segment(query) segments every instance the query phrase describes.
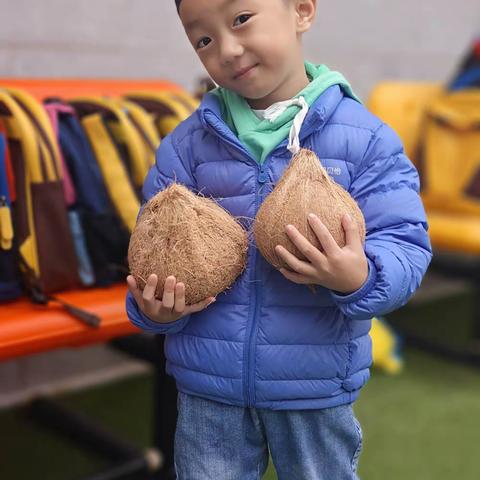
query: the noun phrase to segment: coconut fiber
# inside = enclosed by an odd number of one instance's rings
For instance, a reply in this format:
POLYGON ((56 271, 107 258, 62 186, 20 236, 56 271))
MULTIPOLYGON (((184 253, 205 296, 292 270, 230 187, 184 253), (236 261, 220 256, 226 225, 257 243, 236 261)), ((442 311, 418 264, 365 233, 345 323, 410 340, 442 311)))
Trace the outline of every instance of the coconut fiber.
POLYGON ((185 284, 186 305, 190 305, 216 295, 230 287, 235 280, 245 268, 248 245, 247 233, 233 217, 213 200, 194 194, 182 185, 174 183, 148 201, 144 207, 131 237, 128 254, 130 271, 135 278, 140 289, 143 289, 150 274, 158 275, 157 297, 162 298, 165 279, 171 275, 175 276, 177 281, 185 284))
POLYGON ((294 156, 278 183, 263 203, 256 216, 254 227, 254 234, 257 246, 264 258, 276 268, 288 267, 275 251, 276 245, 281 245, 300 259, 305 260, 305 258, 290 240, 286 233, 285 229, 288 224, 294 225, 317 249, 323 250, 307 219, 309 213, 314 213, 324 223, 340 247, 345 246, 345 234, 342 225, 342 217, 348 213, 357 224, 362 240, 365 240, 365 223, 363 215, 355 200, 339 185, 332 180, 314 152, 306 149, 301 149, 294 156))

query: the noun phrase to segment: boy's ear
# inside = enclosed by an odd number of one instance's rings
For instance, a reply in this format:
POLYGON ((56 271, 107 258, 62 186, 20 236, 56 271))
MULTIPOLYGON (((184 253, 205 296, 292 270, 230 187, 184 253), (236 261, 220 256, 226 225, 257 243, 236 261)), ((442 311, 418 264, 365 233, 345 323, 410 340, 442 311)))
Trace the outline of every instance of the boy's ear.
POLYGON ((314 20, 316 12, 316 0, 295 0, 296 21, 297 25, 297 33, 303 33, 309 30, 314 20))

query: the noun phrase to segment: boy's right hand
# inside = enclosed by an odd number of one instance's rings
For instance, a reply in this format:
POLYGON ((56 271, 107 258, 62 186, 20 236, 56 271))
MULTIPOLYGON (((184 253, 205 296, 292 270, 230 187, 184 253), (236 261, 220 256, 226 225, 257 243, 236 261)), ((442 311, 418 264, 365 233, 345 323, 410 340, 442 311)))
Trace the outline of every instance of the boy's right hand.
POLYGON ((160 323, 167 323, 172 322, 192 313, 198 312, 208 307, 212 303, 216 301, 215 297, 210 297, 202 301, 192 305, 185 305, 185 287, 183 283, 177 283, 175 276, 169 276, 165 281, 162 300, 158 300, 155 295, 158 280, 157 275, 151 274, 148 279, 143 292, 138 288, 135 279, 131 274, 127 278, 127 285, 142 312, 153 321, 160 323))

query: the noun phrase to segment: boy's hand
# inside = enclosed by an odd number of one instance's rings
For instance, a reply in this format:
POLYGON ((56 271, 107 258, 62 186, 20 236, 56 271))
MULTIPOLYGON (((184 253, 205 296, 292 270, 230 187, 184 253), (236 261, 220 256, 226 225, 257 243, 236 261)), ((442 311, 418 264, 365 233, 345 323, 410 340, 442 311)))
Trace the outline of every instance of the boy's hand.
POLYGON ((314 246, 292 225, 286 226, 286 232, 291 240, 307 259, 309 261, 303 261, 278 244, 275 250, 292 271, 283 268, 279 270, 287 279, 300 284, 318 284, 330 289, 346 294, 353 292, 361 287, 368 277, 368 263, 356 224, 349 215, 345 215, 342 222, 346 237, 346 245, 341 249, 326 227, 317 216, 310 214, 308 218, 309 223, 323 248, 323 253, 314 246))
POLYGON ((216 300, 214 297, 210 297, 205 300, 192 305, 185 306, 185 287, 183 283, 177 283, 175 276, 169 276, 165 281, 162 300, 158 300, 155 295, 158 280, 157 275, 151 274, 148 279, 143 292, 138 288, 134 277, 130 274, 127 278, 127 285, 142 312, 153 321, 161 323, 167 323, 175 321, 189 314, 203 310, 216 300))

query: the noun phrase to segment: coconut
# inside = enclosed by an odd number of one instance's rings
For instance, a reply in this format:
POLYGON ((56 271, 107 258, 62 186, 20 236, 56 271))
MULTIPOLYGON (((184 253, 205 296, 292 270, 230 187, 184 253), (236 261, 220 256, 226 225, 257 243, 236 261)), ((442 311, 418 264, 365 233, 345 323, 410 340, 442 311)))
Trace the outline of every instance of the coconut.
POLYGON ((248 239, 246 231, 229 213, 212 200, 192 193, 184 186, 174 183, 148 201, 145 205, 131 236, 128 253, 129 268, 140 289, 144 288, 149 275, 156 274, 158 278, 156 297, 162 299, 165 280, 169 276, 174 275, 177 281, 185 284, 186 305, 194 304, 211 296, 215 297, 230 286, 245 268, 248 245, 248 239))
POLYGON ((342 217, 348 213, 357 224, 363 242, 365 238, 365 223, 363 215, 355 200, 339 185, 332 180, 314 152, 302 148, 293 157, 290 164, 273 190, 267 197, 257 213, 254 225, 254 235, 257 246, 264 258, 276 268, 289 267, 275 252, 275 247, 280 244, 298 258, 306 260, 304 256, 291 241, 286 233, 285 228, 288 224, 294 225, 317 249, 324 251, 308 221, 308 214, 312 213, 318 216, 328 229, 340 247, 345 246, 345 234, 342 224, 342 217))

